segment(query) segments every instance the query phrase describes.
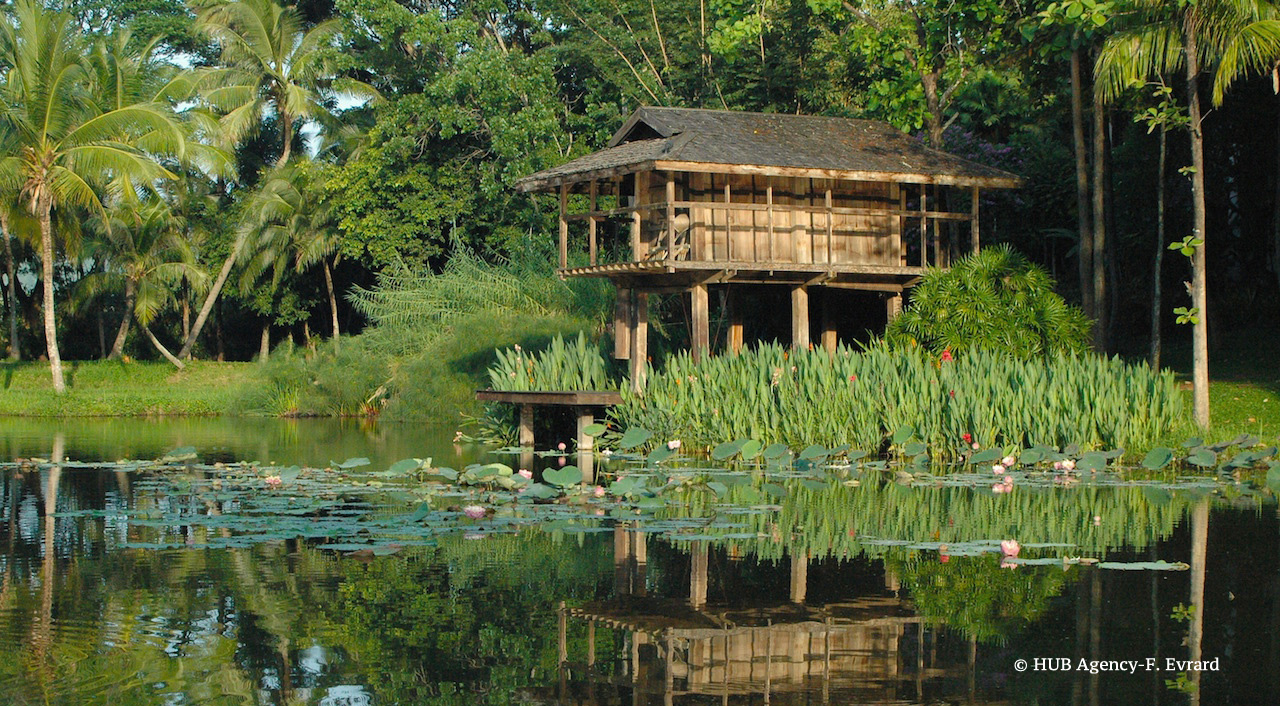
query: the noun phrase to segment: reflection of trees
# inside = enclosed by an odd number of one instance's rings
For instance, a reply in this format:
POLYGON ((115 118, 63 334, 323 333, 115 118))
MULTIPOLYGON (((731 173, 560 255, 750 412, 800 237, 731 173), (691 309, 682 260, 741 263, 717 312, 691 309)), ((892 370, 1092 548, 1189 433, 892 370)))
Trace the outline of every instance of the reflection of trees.
POLYGON ((1061 567, 1043 566, 1021 566, 1016 569, 1001 569, 999 558, 993 555, 953 557, 945 564, 935 562, 886 560, 897 572, 921 616, 947 625, 981 641, 1003 639, 1033 624, 1049 606, 1050 599, 1061 593, 1068 579, 1079 575, 1078 570, 1069 576, 1061 567))

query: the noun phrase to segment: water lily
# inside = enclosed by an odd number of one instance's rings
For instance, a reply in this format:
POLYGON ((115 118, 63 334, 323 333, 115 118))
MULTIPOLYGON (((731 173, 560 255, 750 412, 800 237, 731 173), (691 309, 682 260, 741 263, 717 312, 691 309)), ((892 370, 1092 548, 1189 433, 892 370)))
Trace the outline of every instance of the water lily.
POLYGON ((1072 459, 1068 459, 1062 462, 1063 466, 1063 470, 1070 471, 1074 470, 1076 466, 1076 462, 1072 459))
POLYGON ((1016 569, 1018 565, 1016 562, 1008 561, 1002 561, 999 568, 1006 569, 1016 569))
POLYGON ((1003 494, 1009 492, 1009 487, 1002 483, 994 483, 991 488, 992 492, 996 494, 1003 494))
POLYGON ((566 457, 562 456, 558 458, 558 465, 562 467, 566 465, 566 457))
POLYGON ((607 457, 611 456, 613 452, 609 449, 605 449, 601 451, 601 455, 605 457, 607 457))
POLYGON ((994 464, 991 469, 994 474, 999 475, 1004 474, 1007 469, 1004 464, 994 464))
POLYGON ((1019 555, 1021 547, 1017 540, 1013 539, 1009 539, 1000 541, 1000 548, 1004 557, 1016 557, 1019 555))
POLYGON ((605 487, 598 485, 593 488, 593 495, 598 498, 605 496, 605 487))
POLYGON ((468 532, 463 534, 464 540, 481 540, 485 539, 488 535, 484 533, 480 532, 468 532))
POLYGON ((1017 460, 1015 456, 1011 455, 1007 455, 1001 460, 1001 464, 1006 467, 1010 467, 1016 464, 1017 460))
POLYGON ((557 449, 561 451, 565 451, 567 448, 567 446, 565 442, 561 442, 557 444, 557 449))
POLYGON ((533 473, 526 469, 521 469, 516 473, 520 476, 530 481, 533 477, 533 473))
POLYGON ((667 448, 672 451, 677 450, 681 447, 681 440, 677 439, 667 441, 667 448))
POLYGON ((477 505, 469 505, 462 508, 462 512, 468 517, 474 519, 479 519, 484 517, 488 513, 484 507, 477 505))
POLYGON ((982 447, 981 446, 978 442, 973 442, 970 447, 974 450, 978 450, 982 447))
POLYGON ((282 478, 278 475, 266 476, 265 481, 266 485, 273 487, 278 486, 282 484, 282 478))

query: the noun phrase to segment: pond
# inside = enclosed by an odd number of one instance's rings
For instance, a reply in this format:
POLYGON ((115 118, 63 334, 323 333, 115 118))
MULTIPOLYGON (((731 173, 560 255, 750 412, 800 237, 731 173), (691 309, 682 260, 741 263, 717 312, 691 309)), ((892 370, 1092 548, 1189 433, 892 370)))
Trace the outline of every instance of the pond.
MULTIPOLYGON (((573 484, 549 502, 532 502, 520 476, 476 468, 477 451, 452 445, 453 430, 220 420, 208 422, 35 424, 0 427, 9 458, 35 459, 1 466, 0 643, 0 693, 14 704, 547 704, 1074 703, 1275 703, 1280 693, 1280 521, 1266 494, 1235 480, 1086 474, 1068 485, 1034 472, 1018 472, 1012 492, 992 491, 990 478, 971 471, 938 476, 794 462, 709 468, 673 457, 659 467, 615 458, 597 469, 607 492, 573 484), (158 463, 108 463, 118 458, 154 458, 188 444, 199 449, 158 463), (432 465, 394 462, 431 455, 432 465)), ((558 456, 544 456, 538 479, 552 485, 564 472, 558 456)))

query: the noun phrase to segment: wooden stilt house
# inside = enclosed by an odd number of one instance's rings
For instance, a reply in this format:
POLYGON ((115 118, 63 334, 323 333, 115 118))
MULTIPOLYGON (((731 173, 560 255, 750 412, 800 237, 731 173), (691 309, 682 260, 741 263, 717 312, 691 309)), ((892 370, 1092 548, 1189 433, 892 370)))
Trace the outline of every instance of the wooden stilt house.
MULTIPOLYGON (((559 270, 563 276, 608 277, 617 286, 615 356, 631 361, 633 382, 641 386, 646 356, 647 297, 650 293, 689 292, 693 354, 700 357, 710 349, 708 287, 729 287, 729 348, 737 351, 743 339, 742 307, 732 301, 749 285, 779 285, 790 289, 792 343, 803 348, 810 345, 810 289, 874 291, 884 298, 887 319, 901 309, 901 295, 930 266, 946 267, 955 257, 978 250, 980 189, 1018 187, 1017 176, 930 148, 883 122, 839 118, 692 109, 640 107, 616 133, 604 149, 518 180, 519 190, 559 194, 559 270), (569 238, 586 238, 589 261, 586 266, 568 267, 569 238)), ((822 296, 820 340, 828 349, 836 346, 835 297, 822 296)))

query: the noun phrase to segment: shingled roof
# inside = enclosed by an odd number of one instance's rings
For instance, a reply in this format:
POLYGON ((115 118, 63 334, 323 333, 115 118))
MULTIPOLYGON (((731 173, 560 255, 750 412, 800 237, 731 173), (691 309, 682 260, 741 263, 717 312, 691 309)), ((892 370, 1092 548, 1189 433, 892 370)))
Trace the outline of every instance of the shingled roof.
POLYGON ((1010 188, 1021 186, 1021 179, 1013 174, 927 147, 915 138, 883 122, 833 117, 658 107, 641 107, 626 121, 604 149, 518 180, 515 185, 522 191, 549 191, 563 184, 653 169, 721 173, 781 174, 790 176, 1010 188))

